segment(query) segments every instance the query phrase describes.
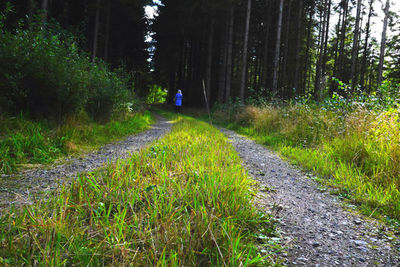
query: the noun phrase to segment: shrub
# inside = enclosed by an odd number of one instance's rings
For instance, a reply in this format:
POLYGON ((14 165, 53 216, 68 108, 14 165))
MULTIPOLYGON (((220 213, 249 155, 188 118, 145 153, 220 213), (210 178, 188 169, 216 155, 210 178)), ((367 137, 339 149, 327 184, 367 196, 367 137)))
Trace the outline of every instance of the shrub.
POLYGON ((91 117, 98 120, 108 118, 118 105, 132 101, 133 95, 131 85, 131 77, 125 74, 123 70, 112 72, 106 64, 99 60, 92 62, 89 56, 78 48, 76 38, 71 34, 66 32, 56 24, 51 26, 48 30, 43 30, 40 23, 31 23, 28 27, 21 23, 19 27, 13 31, 7 30, 2 23, 5 19, 10 8, 0 16, 0 101, 3 110, 17 115, 21 111, 30 115, 35 118, 51 118, 60 120, 66 115, 75 113, 85 109, 91 117))
POLYGON ((168 92, 166 89, 162 89, 160 86, 156 85, 152 85, 149 89, 148 95, 147 95, 146 99, 146 103, 149 104, 162 104, 166 102, 167 98, 168 92))

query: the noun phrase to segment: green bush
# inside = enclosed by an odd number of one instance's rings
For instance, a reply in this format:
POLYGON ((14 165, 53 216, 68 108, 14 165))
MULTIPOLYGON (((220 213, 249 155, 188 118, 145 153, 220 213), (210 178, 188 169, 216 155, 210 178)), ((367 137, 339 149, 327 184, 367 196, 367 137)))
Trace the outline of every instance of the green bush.
POLYGON ((93 119, 101 119, 108 118, 117 106, 127 102, 132 102, 133 97, 130 76, 123 74, 124 71, 112 72, 106 64, 98 60, 93 63, 89 56, 78 48, 76 38, 71 34, 66 32, 57 25, 51 25, 47 30, 43 30, 41 23, 32 23, 28 26, 21 22, 19 27, 13 31, 7 30, 3 23, 11 9, 9 6, 0 16, 0 103, 3 110, 13 114, 24 112, 35 118, 50 118, 60 120, 66 115, 75 113, 84 108, 93 119))
POLYGON ((152 85, 149 89, 148 95, 147 95, 146 99, 146 103, 149 104, 162 104, 166 102, 167 98, 168 92, 166 89, 162 89, 160 86, 156 85, 152 85))

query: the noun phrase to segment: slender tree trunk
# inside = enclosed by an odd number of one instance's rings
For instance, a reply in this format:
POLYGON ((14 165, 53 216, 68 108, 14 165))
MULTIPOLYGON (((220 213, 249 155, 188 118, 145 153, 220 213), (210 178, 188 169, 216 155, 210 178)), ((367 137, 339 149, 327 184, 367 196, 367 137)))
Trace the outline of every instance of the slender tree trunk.
POLYGON ((273 82, 272 91, 273 95, 277 95, 278 91, 278 74, 279 60, 280 54, 281 36, 283 8, 284 0, 280 0, 279 14, 278 21, 276 44, 275 49, 273 73, 273 82))
POLYGON ((247 64, 248 46, 249 28, 250 24, 251 8, 251 0, 248 0, 247 3, 246 20, 244 36, 243 49, 242 70, 241 74, 240 93, 240 99, 243 103, 244 102, 245 90, 246 85, 247 69, 247 64))
POLYGON ((303 85, 303 89, 305 94, 307 88, 308 74, 310 63, 310 51, 312 35, 313 30, 313 26, 312 19, 314 14, 314 10, 313 6, 310 6, 308 26, 307 41, 306 47, 305 64, 304 72, 303 85))
POLYGON ((356 61, 358 57, 359 46, 358 46, 360 22, 361 8, 361 0, 357 0, 357 8, 355 25, 353 41, 352 56, 351 69, 351 73, 352 89, 354 90, 356 83, 357 83, 356 78, 355 71, 356 65, 356 61))
POLYGON ((214 34, 215 20, 213 14, 211 20, 210 25, 210 29, 208 39, 208 51, 206 67, 206 90, 208 103, 210 103, 211 95, 211 78, 212 64, 213 52, 214 34))
POLYGON ((339 54, 339 64, 338 66, 339 70, 340 78, 343 79, 344 67, 344 59, 345 55, 344 54, 344 50, 346 34, 347 23, 348 5, 348 0, 345 0, 343 8, 342 26, 341 33, 340 47, 339 54))
POLYGON ((343 12, 340 12, 338 21, 336 29, 337 33, 336 31, 337 34, 335 46, 334 55, 334 64, 333 73, 333 77, 337 77, 338 59, 339 48, 340 34, 341 24, 343 12))
POLYGON ((234 6, 232 5, 229 9, 229 19, 228 28, 227 57, 226 81, 225 98, 225 102, 228 103, 231 96, 231 91, 232 71, 232 62, 233 42, 233 38, 234 18, 234 6))
POLYGON ((269 49, 268 51, 269 45, 270 23, 270 17, 271 9, 269 4, 270 0, 266 0, 267 12, 266 27, 266 31, 264 45, 264 56, 263 60, 264 64, 263 69, 263 76, 262 83, 266 89, 268 86, 268 67, 269 63, 268 61, 269 49))
POLYGON ((46 23, 47 22, 48 10, 48 0, 42 0, 41 11, 42 9, 42 23, 46 23))
POLYGON ((369 10, 368 19, 366 27, 366 32, 364 44, 363 53, 363 57, 361 67, 361 75, 360 82, 361 86, 365 91, 365 73, 367 70, 367 63, 368 51, 368 47, 370 32, 370 21, 372 16, 373 10, 373 6, 374 0, 370 0, 369 10))
POLYGON ((92 54, 92 60, 94 61, 97 55, 98 43, 99 32, 100 22, 100 6, 101 0, 97 0, 96 5, 96 16, 95 21, 94 36, 92 54))
POLYGON ((109 50, 110 29, 110 25, 111 9, 111 0, 107 0, 107 8, 106 13, 107 11, 106 22, 105 34, 104 51, 104 60, 106 61, 108 60, 109 50))
POLYGON ((289 38, 290 26, 291 10, 291 6, 292 0, 289 0, 287 13, 286 20, 285 25, 286 23, 285 36, 284 47, 282 68, 281 75, 281 81, 278 80, 278 85, 279 83, 285 86, 285 91, 284 96, 287 98, 291 97, 290 96, 290 90, 287 90, 293 85, 288 81, 287 76, 288 78, 287 71, 288 54, 289 46, 289 38))
MULTIPOLYGON (((331 10, 332 0, 328 0, 328 5, 326 15, 326 21, 325 36, 325 40, 322 65, 321 71, 322 77, 321 76, 322 81, 322 85, 321 89, 325 89, 327 80, 326 67, 328 66, 326 66, 328 59, 328 46, 329 36, 330 22, 331 10)), ((321 90, 321 95, 322 97, 323 93, 321 90)))
POLYGON ((300 90, 299 89, 299 81, 300 63, 300 59, 301 41, 302 33, 301 29, 302 29, 303 9, 303 0, 300 0, 299 3, 298 9, 297 26, 297 35, 296 42, 295 59, 296 57, 295 66, 294 83, 294 87, 297 94, 300 90))
POLYGON ((315 76, 314 91, 314 95, 315 99, 319 99, 320 95, 319 96, 321 89, 321 73, 323 57, 324 52, 326 21, 326 9, 325 4, 326 6, 325 0, 323 3, 323 7, 320 12, 320 21, 319 26, 320 24, 319 31, 319 54, 316 66, 315 76))
POLYGON ((225 26, 224 24, 223 31, 221 40, 220 57, 221 57, 220 62, 221 62, 219 70, 219 84, 218 97, 218 101, 219 103, 223 103, 226 86, 226 76, 227 56, 227 30, 228 24, 225 20, 225 26))
POLYGON ((386 36, 388 21, 390 4, 390 0, 386 0, 386 5, 384 11, 385 15, 384 19, 382 35, 381 42, 380 55, 379 59, 378 72, 378 86, 380 86, 382 82, 383 68, 385 55, 386 41, 386 36))

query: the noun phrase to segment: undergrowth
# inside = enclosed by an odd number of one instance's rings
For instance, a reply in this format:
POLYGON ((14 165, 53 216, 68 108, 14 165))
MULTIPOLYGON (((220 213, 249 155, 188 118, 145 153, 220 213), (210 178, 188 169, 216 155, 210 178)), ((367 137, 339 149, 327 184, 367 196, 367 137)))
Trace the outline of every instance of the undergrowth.
POLYGON ((107 123, 103 124, 96 123, 83 113, 73 116, 69 116, 65 123, 59 126, 49 121, 40 121, 36 122, 22 117, 24 116, 0 118, 0 174, 7 174, 15 172, 22 167, 28 167, 33 164, 48 164, 65 155, 83 152, 94 149, 102 145, 119 139, 124 136, 145 130, 153 121, 151 114, 148 111, 142 114, 138 113, 121 120, 113 120, 107 123))
POLYGON ((271 265, 272 259, 268 254, 260 256, 258 246, 274 248, 269 237, 275 234, 271 218, 257 211, 254 206, 252 183, 241 164, 240 158, 221 133, 206 124, 187 119, 179 119, 172 132, 146 149, 126 160, 120 161, 101 170, 81 175, 71 186, 63 188, 61 193, 42 203, 27 207, 20 211, 11 212, 0 219, 0 261, 9 265, 26 265, 107 266, 143 266, 147 265, 162 266, 203 266, 207 265, 226 266, 271 265))
POLYGON ((331 108, 327 105, 316 105, 305 103, 293 103, 286 105, 278 106, 270 105, 241 107, 235 110, 217 109, 214 113, 214 119, 228 127, 254 138, 259 142, 272 147, 293 162, 326 178, 324 182, 338 189, 340 196, 344 191, 347 198, 360 205, 361 209, 365 214, 379 217, 384 214, 388 219, 400 219, 400 119, 400 110, 396 108, 378 109, 366 109, 362 104, 350 109, 338 108, 331 108))

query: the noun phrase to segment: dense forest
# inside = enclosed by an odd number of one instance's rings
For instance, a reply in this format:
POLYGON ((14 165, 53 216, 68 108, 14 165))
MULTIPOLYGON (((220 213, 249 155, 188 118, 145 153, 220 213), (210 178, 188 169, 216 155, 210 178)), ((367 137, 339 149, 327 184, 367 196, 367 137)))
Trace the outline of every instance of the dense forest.
POLYGON ((390 11, 390 1, 367 0, 349 1, 315 0, 296 1, 288 0, 222 1, 164 1, 154 25, 156 44, 155 67, 158 79, 169 88, 182 88, 186 93, 191 104, 195 104, 201 93, 203 79, 212 102, 217 101, 221 103, 238 98, 243 100, 252 95, 277 97, 283 99, 290 99, 297 96, 310 94, 317 100, 329 96, 339 89, 335 81, 340 81, 351 86, 351 91, 374 92, 384 80, 397 81, 400 77, 399 53, 400 49, 398 21, 400 16, 390 11), (372 21, 377 14, 375 9, 378 3, 384 7, 382 34, 378 40, 370 34, 373 26, 372 21), (387 34, 389 27, 394 34, 388 38, 387 34))
MULTIPOLYGON (((87 0, 83 1, 27 0, 14 3, 4 22, 3 30, 11 31, 31 29, 40 22, 44 30, 54 32, 56 27, 74 36, 74 40, 80 48, 90 54, 90 58, 100 58, 115 68, 122 66, 131 73, 138 93, 143 95, 147 93, 150 84, 158 84, 169 90, 171 100, 177 89, 182 89, 185 95, 185 104, 195 106, 203 106, 203 86, 211 103, 227 103, 231 100, 245 100, 249 97, 277 98, 286 100, 309 95, 316 100, 320 100, 338 91, 343 97, 350 93, 360 92, 371 93, 376 91, 383 82, 398 82, 400 75, 400 42, 399 15, 391 11, 390 1, 370 0, 349 1, 313 0, 295 1, 291 0, 195 1, 169 0, 161 1, 127 1, 87 0), (372 29, 376 27, 377 8, 382 8, 384 15, 380 38, 372 35, 372 29), (152 20, 145 16, 145 7, 153 6, 157 14, 152 20), (346 92, 340 91, 340 82, 351 88, 346 92)), ((2 3, 1 10, 5 9, 6 3, 2 3)))

